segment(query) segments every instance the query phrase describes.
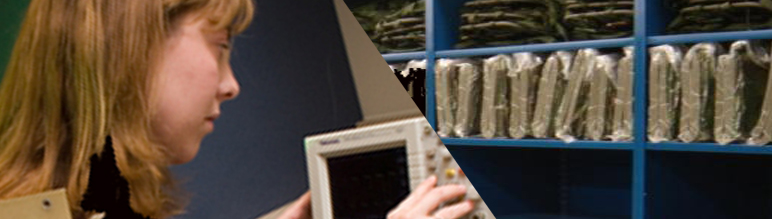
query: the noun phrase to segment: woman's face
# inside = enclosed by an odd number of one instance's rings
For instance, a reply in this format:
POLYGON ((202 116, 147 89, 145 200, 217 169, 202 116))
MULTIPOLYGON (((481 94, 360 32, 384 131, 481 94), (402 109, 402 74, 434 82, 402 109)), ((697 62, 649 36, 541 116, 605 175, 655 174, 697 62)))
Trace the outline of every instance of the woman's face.
POLYGON ((178 28, 167 39, 163 62, 160 65, 160 72, 158 86, 157 110, 152 119, 153 138, 166 147, 172 156, 171 161, 175 164, 185 163, 193 159, 199 150, 200 144, 205 135, 213 131, 214 126, 213 122, 220 114, 220 103, 235 98, 239 92, 239 85, 234 77, 228 61, 229 43, 228 33, 224 30, 213 32, 207 29, 208 23, 206 19, 197 19, 193 16, 187 16, 180 21, 178 28))

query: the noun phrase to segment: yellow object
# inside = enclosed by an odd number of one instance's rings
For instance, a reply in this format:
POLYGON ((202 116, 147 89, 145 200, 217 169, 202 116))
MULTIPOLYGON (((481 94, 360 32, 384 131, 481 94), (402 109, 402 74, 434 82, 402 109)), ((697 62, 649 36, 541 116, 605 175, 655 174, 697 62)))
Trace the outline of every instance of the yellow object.
POLYGON ((451 178, 455 176, 456 174, 456 170, 451 168, 447 169, 446 169, 445 173, 447 177, 451 178))

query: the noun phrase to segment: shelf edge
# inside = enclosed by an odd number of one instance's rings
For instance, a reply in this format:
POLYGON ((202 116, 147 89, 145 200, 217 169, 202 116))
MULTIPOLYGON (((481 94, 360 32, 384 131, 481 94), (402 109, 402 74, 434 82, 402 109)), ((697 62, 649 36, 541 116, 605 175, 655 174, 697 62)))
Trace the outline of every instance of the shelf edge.
POLYGON ((694 143, 672 142, 664 142, 660 143, 647 143, 646 150, 655 151, 666 151, 689 152, 723 153, 746 154, 772 155, 772 147, 768 146, 761 146, 741 144, 736 144, 722 145, 715 143, 694 143))
POLYGON ((594 40, 582 41, 562 42, 542 44, 522 45, 496 47, 484 48, 461 49, 445 50, 437 51, 436 54, 437 58, 454 58, 475 56, 492 55, 522 52, 540 52, 564 50, 576 50, 586 48, 607 48, 632 46, 634 41, 632 37, 627 38, 594 40))
POLYGON ((426 54, 425 50, 420 52, 396 53, 394 53, 382 54, 382 55, 386 62, 393 62, 406 61, 418 59, 424 59, 426 58, 426 54))
POLYGON ((708 42, 718 42, 727 41, 744 40, 767 39, 772 39, 772 30, 753 30, 751 31, 740 31, 724 32, 702 33, 685 34, 667 35, 648 37, 648 43, 651 45, 678 44, 708 42))
POLYGON ((523 148, 543 148, 566 149, 599 149, 622 150, 631 150, 635 147, 633 142, 622 142, 600 141, 577 141, 568 143, 558 140, 525 139, 494 139, 472 138, 441 138, 441 139, 445 145, 458 146, 479 146, 500 147, 523 148))

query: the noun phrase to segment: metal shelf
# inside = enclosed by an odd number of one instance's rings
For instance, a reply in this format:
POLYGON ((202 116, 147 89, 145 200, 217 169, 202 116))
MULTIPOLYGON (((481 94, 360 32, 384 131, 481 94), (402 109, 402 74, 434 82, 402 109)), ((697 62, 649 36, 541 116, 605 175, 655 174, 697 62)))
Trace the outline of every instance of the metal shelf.
POLYGON ((651 45, 674 44, 699 43, 700 42, 717 42, 741 40, 766 39, 772 39, 772 30, 756 30, 752 31, 737 31, 729 32, 707 33, 681 34, 675 35, 652 36, 648 38, 648 43, 651 45))
POLYGON ((425 59, 426 57, 426 52, 422 51, 420 52, 396 53, 391 53, 382 55, 386 61, 387 62, 396 62, 413 60, 418 59, 425 59))
POLYGON ((660 143, 647 143, 646 150, 663 151, 695 152, 718 153, 728 153, 751 154, 757 154, 772 155, 772 147, 768 146, 764 146, 741 144, 736 144, 722 145, 715 143, 694 143, 672 142, 664 142, 660 143))
POLYGON ((634 41, 633 38, 622 38, 618 39, 609 39, 599 40, 579 41, 563 42, 543 44, 520 45, 485 48, 478 48, 466 49, 450 50, 436 51, 436 58, 454 58, 476 56, 492 55, 523 52, 543 52, 563 50, 575 50, 585 48, 608 48, 632 46, 634 41))
POLYGON ((525 148, 544 148, 567 149, 599 149, 622 150, 632 150, 634 146, 633 142, 591 141, 578 141, 567 143, 563 141, 551 139, 495 139, 473 138, 442 138, 442 140, 445 145, 456 146, 477 146, 500 147, 525 148))

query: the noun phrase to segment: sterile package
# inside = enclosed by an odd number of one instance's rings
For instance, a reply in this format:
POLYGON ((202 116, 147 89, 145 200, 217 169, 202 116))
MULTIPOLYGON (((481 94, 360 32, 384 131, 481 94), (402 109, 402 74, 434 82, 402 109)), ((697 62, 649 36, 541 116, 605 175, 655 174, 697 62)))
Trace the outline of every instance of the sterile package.
POLYGON ((460 63, 455 65, 458 67, 458 91, 457 98, 458 107, 456 111, 454 130, 457 137, 468 137, 479 132, 479 122, 480 100, 482 84, 481 85, 482 71, 479 61, 472 63, 460 63))
POLYGON ((623 48, 624 56, 619 60, 617 72, 616 85, 616 94, 613 101, 613 106, 612 133, 610 137, 611 141, 629 141, 633 140, 633 110, 634 66, 634 47, 627 47, 623 48))
POLYGON ((602 140, 606 139, 610 136, 612 127, 611 120, 613 105, 613 101, 617 91, 614 81, 617 77, 617 67, 619 58, 618 54, 598 55, 593 68, 593 73, 590 81, 589 104, 587 110, 587 119, 586 121, 587 137, 592 140, 602 140))
POLYGON ((681 66, 679 79, 681 87, 681 107, 679 117, 679 131, 678 137, 681 141, 686 142, 703 141, 712 139, 712 132, 714 117, 714 92, 715 76, 718 65, 718 56, 724 52, 721 46, 715 43, 700 43, 691 47, 684 57, 681 66))
POLYGON ((533 135, 531 134, 531 124, 533 120, 534 112, 536 101, 537 87, 542 70, 543 58, 533 53, 527 52, 523 53, 517 53, 513 55, 514 59, 514 64, 508 75, 511 83, 510 96, 510 102, 511 110, 509 119, 509 136, 513 138, 518 139, 533 135))
POLYGON ((648 125, 647 130, 648 137, 650 141, 655 143, 674 139, 677 131, 677 121, 680 90, 678 79, 682 60, 682 53, 680 48, 670 45, 662 45, 650 48, 650 52, 649 87, 648 125))
POLYGON ((758 121, 761 111, 764 89, 768 76, 770 57, 765 48, 757 42, 745 40, 733 42, 728 53, 719 56, 718 69, 716 73, 715 112, 714 137, 716 142, 720 144, 726 144, 747 139, 754 125, 758 121))
POLYGON ((457 89, 457 70, 454 65, 457 60, 451 59, 440 59, 436 61, 435 72, 435 91, 436 97, 437 132, 440 137, 448 137, 453 136, 453 127, 455 123, 454 116, 455 116, 457 89))
POLYGON ((568 78, 568 84, 566 88, 564 96, 556 117, 556 136, 566 142, 572 142, 585 135, 585 123, 587 111, 590 85, 589 81, 595 73, 594 68, 597 56, 600 54, 596 49, 581 49, 578 53, 572 65, 571 72, 568 78))
POLYGON ((768 77, 769 73, 765 76, 769 78, 766 79, 767 83, 765 88, 765 93, 763 97, 763 104, 761 108, 761 112, 756 124, 751 133, 751 137, 749 139, 747 143, 754 145, 764 145, 772 141, 772 115, 769 113, 772 113, 772 77, 768 77))
POLYGON ((481 136, 485 138, 501 137, 505 137, 508 126, 508 120, 509 108, 508 103, 509 99, 508 94, 508 85, 507 74, 512 67, 512 56, 501 54, 483 60, 483 84, 480 125, 481 136))
POLYGON ((556 116, 565 92, 565 88, 567 84, 574 56, 574 52, 564 51, 557 51, 549 56, 543 65, 539 82, 533 119, 531 127, 533 136, 537 138, 549 138, 553 137, 556 129, 556 116))
POLYGON ((455 136, 454 132, 455 120, 455 115, 458 105, 457 101, 458 95, 458 68, 457 64, 462 63, 472 63, 472 60, 466 59, 440 59, 436 61, 435 72, 435 90, 436 96, 437 132, 440 137, 450 137, 455 136))

